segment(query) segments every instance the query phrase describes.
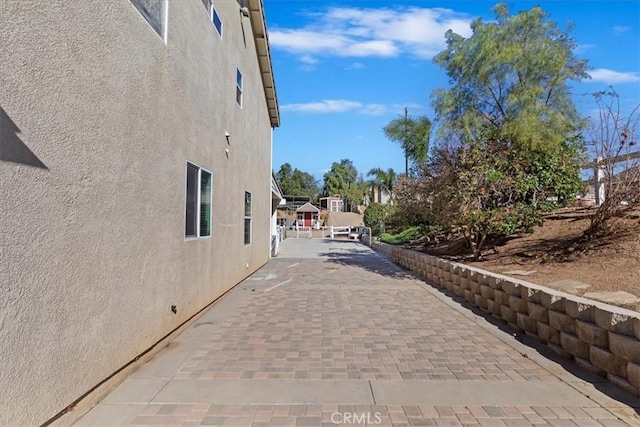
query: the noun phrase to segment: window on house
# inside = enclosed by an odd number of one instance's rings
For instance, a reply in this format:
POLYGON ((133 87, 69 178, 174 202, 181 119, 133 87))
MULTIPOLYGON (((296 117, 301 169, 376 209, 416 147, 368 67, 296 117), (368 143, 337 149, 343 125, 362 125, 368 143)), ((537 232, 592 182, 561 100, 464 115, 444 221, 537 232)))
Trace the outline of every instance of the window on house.
POLYGON ((213 6, 212 7, 212 11, 211 16, 212 22, 217 31, 220 36, 221 37, 222 37, 223 25, 219 15, 213 6))
POLYGON ((161 38, 165 38, 165 26, 166 4, 166 0, 130 0, 131 2, 161 38))
POLYGON ((244 244, 251 244, 251 228, 252 206, 252 199, 251 201, 252 196, 250 192, 245 192, 244 215, 244 244))
POLYGON ((211 173, 191 163, 187 163, 186 196, 186 208, 185 237, 192 238, 207 237, 211 235, 211 210, 212 188, 212 178, 211 173))
POLYGON ((218 34, 222 37, 223 25, 222 21, 214 6, 213 5, 211 0, 202 0, 204 6, 207 11, 210 18, 218 34))
POLYGON ((236 100, 238 104, 242 107, 243 87, 243 77, 239 69, 237 69, 236 90, 236 100))

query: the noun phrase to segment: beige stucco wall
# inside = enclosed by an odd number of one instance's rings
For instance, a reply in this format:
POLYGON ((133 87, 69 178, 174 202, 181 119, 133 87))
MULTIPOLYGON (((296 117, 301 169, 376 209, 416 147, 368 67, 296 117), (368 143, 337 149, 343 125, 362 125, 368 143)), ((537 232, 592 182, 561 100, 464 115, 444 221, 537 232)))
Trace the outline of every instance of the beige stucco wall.
POLYGON ((166 45, 128 0, 80 1, 1 0, 0 5, 0 114, 3 128, 0 132, 0 347, 0 425, 37 425, 47 420, 269 260, 271 204, 271 128, 249 20, 241 16, 236 0, 213 1, 224 22, 223 38, 218 37, 200 0, 169 1, 166 45), (186 162, 191 161, 213 173, 213 237, 194 241, 184 240, 186 162), (245 247, 243 240, 244 190, 253 192, 253 243, 245 247), (244 104, 242 109, 235 102, 236 66, 244 75, 244 104), (224 131, 232 135, 228 146, 224 131), (177 314, 171 313, 170 306, 177 305, 177 314))

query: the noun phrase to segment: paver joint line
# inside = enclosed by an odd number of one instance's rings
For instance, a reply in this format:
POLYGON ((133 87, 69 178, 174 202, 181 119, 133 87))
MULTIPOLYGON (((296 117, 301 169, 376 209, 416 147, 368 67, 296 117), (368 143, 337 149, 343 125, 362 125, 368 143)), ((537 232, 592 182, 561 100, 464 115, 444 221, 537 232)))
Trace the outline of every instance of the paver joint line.
MULTIPOLYGON (((461 424, 530 425, 537 422, 562 425, 564 419, 579 417, 584 425, 615 425, 618 414, 631 409, 627 406, 608 406, 612 400, 582 380, 567 375, 561 368, 440 293, 400 267, 355 242, 283 241, 280 254, 255 273, 260 280, 245 281, 201 318, 203 322, 216 318, 204 332, 186 334, 167 352, 192 351, 188 357, 155 357, 167 367, 145 370, 145 378, 154 379, 154 372, 167 382, 155 389, 150 404, 131 405, 102 402, 77 425, 102 425, 116 419, 120 425, 241 425, 332 425, 332 414, 381 414, 381 425, 461 424), (328 266, 336 274, 326 275, 328 266)), ((633 412, 624 421, 633 426, 633 412)), ((122 390, 135 390, 125 382, 122 390)))

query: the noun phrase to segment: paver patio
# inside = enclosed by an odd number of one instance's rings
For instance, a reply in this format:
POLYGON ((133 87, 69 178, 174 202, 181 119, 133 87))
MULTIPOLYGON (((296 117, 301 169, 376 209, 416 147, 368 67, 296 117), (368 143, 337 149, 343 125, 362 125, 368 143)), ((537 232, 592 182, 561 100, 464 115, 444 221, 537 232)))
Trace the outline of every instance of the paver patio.
POLYGON ((597 377, 546 358, 535 345, 526 345, 491 323, 364 246, 354 242, 293 239, 284 241, 278 256, 219 301, 165 350, 139 369, 75 425, 186 426, 214 425, 235 426, 321 426, 352 425, 389 426, 437 425, 456 426, 466 425, 525 426, 531 425, 606 426, 640 425, 640 402, 597 377))

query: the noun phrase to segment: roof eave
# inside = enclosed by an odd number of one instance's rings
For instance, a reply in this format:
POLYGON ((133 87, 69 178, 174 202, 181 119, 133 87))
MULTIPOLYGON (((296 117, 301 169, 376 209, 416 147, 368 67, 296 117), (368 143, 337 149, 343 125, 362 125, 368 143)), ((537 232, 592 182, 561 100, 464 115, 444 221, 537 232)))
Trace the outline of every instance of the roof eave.
POLYGON ((263 2, 262 0, 248 0, 251 24, 261 75, 265 95, 272 127, 279 127, 280 123, 280 117, 274 78, 266 25, 263 2))

